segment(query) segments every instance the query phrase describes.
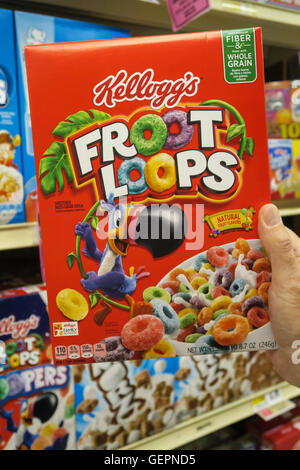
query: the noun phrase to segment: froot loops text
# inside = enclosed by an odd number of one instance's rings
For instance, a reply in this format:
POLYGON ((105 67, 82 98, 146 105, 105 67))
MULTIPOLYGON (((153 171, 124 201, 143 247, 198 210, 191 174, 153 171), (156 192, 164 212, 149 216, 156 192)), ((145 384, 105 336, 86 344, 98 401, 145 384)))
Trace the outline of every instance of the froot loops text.
POLYGON ((189 106, 184 108, 158 111, 141 109, 128 119, 124 117, 116 117, 91 125, 71 135, 67 140, 67 148, 72 161, 75 179, 78 186, 94 181, 98 192, 106 198, 112 191, 116 198, 129 197, 140 200, 149 198, 166 199, 175 195, 202 196, 207 199, 221 201, 234 196, 239 187, 240 181, 241 162, 235 148, 221 144, 217 134, 220 129, 226 129, 226 111, 220 106, 189 106))

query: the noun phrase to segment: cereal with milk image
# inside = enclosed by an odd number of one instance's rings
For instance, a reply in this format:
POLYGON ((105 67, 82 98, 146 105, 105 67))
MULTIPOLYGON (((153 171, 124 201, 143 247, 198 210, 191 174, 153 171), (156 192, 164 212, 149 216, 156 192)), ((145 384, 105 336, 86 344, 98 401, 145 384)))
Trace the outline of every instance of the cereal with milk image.
POLYGON ((159 283, 158 287, 152 289, 150 302, 153 306, 154 310, 153 314, 162 319, 166 324, 165 333, 169 333, 168 339, 175 349, 178 355, 183 354, 223 353, 241 349, 256 349, 259 341, 269 340, 273 342, 268 311, 268 290, 270 286, 271 274, 271 264, 261 249, 259 240, 247 240, 240 238, 233 243, 226 247, 216 246, 192 258, 173 270, 159 283), (169 327, 173 320, 174 328, 169 327))

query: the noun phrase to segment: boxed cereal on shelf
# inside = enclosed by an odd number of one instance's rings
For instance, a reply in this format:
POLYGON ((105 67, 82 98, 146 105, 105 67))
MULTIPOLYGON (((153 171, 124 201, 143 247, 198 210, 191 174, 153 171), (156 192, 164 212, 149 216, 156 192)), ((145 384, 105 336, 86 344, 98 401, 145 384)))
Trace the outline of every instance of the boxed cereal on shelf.
POLYGON ((293 139, 293 145, 292 149, 293 157, 292 178, 293 189, 295 192, 295 196, 296 198, 300 198, 300 139, 293 139))
POLYGON ((261 450, 300 450, 300 417, 297 417, 286 423, 276 427, 262 434, 261 439, 261 450))
POLYGON ((300 189, 300 139, 268 139, 268 145, 270 166, 271 188, 271 197, 273 200, 294 198, 298 196, 300 189))
POLYGON ((13 371, 41 364, 52 362, 52 354, 50 340, 50 335, 49 318, 47 308, 47 295, 45 285, 34 285, 0 292, 0 375, 13 371))
POLYGON ((110 450, 122 447, 171 428, 185 420, 199 416, 257 391, 261 388, 273 385, 281 381, 272 366, 271 360, 267 352, 259 352, 221 355, 128 361, 115 363, 101 363, 85 365, 73 365, 74 375, 76 418, 76 440, 78 449, 103 449, 110 450))
POLYGON ((266 103, 267 125, 268 137, 271 138, 294 139, 300 139, 300 80, 288 81, 270 82, 266 83, 266 103))
POLYGON ((112 38, 117 37, 126 37, 131 34, 125 29, 112 27, 91 23, 63 18, 25 12, 17 11, 14 13, 15 19, 17 50, 17 60, 19 87, 20 109, 21 121, 22 143, 21 147, 23 160, 25 188, 25 203, 26 219, 28 222, 37 220, 37 208, 36 204, 37 196, 37 188, 33 149, 31 123, 26 72, 24 49, 25 45, 45 44, 50 43, 112 38))
POLYGON ((68 366, 53 367, 50 343, 49 321, 47 309, 47 296, 45 284, 40 284, 0 292, 0 450, 61 450, 75 448, 75 411, 72 369, 68 366))
POLYGON ((275 200, 287 197, 295 197, 291 187, 291 182, 293 162, 293 142, 289 139, 269 139, 268 142, 269 157, 270 163, 271 185, 271 197, 275 200))
POLYGON ((23 172, 20 145, 21 141, 20 132, 18 93, 17 74, 15 54, 15 40, 14 31, 13 12, 9 10, 0 9, 0 225, 11 223, 25 222, 24 201, 23 172))
POLYGON ((271 266, 262 249, 257 231, 258 211, 270 198, 261 32, 258 27, 242 30, 121 39, 25 47, 39 198, 39 203, 54 360, 56 364, 85 363, 193 355, 276 348, 268 315, 268 294, 271 266))
POLYGON ((72 370, 71 366, 60 366, 56 367, 51 364, 42 364, 38 366, 29 367, 21 370, 10 372, 0 377, 0 450, 62 450, 75 449, 75 409, 72 370))

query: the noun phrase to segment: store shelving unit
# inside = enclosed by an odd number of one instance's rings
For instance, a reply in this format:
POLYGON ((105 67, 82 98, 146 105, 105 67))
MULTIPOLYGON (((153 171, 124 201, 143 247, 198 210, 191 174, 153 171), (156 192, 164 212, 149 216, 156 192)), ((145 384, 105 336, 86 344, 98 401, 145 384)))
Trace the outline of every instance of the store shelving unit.
MULTIPOLYGON (((211 0, 211 10, 204 15, 199 17, 184 28, 181 32, 188 32, 206 30, 233 29, 237 27, 242 28, 253 26, 263 26, 263 40, 267 44, 294 49, 300 48, 300 14, 290 10, 277 8, 262 4, 231 0, 211 0)), ((22 4, 36 4, 39 8, 50 9, 62 14, 68 12, 74 15, 92 19, 93 21, 102 20, 117 22, 124 25, 129 24, 134 35, 144 35, 142 27, 158 29, 171 32, 171 24, 165 0, 160 0, 160 5, 139 0, 94 0, 55 0, 30 0, 30 2, 26 1, 22 4)))
POLYGON ((284 200, 274 201, 280 212, 282 217, 293 216, 300 215, 300 199, 288 199, 284 200))
POLYGON ((21 223, 19 224, 15 224, 0 226, 0 251, 7 250, 24 248, 28 248, 38 246, 39 240, 38 223, 21 223))
POLYGON ((119 450, 171 450, 177 448, 211 433, 249 417, 255 414, 254 407, 257 398, 261 397, 275 390, 279 390, 282 401, 294 398, 300 395, 300 389, 284 382, 267 388, 223 406, 199 416, 185 421, 171 428, 144 439, 123 447, 119 450))

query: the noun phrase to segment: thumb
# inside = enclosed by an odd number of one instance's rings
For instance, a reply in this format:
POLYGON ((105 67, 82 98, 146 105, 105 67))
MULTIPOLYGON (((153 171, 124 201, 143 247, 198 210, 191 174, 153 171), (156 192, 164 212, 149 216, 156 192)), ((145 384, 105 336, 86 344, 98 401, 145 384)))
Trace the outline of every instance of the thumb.
POLYGON ((275 205, 271 204, 265 204, 260 210, 259 215, 258 230, 260 238, 270 260, 272 266, 273 278, 276 273, 280 273, 287 276, 286 279, 289 279, 294 268, 296 268, 296 258, 293 247, 293 241, 287 228, 283 224, 279 211, 275 205))

